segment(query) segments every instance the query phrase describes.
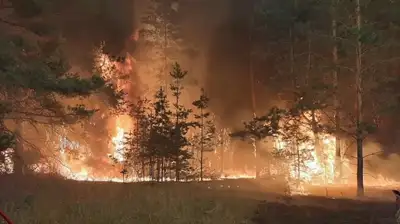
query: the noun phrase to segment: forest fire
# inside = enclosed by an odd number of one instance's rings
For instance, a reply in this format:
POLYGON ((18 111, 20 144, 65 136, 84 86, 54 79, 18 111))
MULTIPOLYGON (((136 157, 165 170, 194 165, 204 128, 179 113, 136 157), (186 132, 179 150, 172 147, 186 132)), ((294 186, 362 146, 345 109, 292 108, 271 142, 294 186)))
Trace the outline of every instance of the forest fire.
MULTIPOLYGON (((274 137, 274 145, 273 149, 266 147, 266 151, 277 155, 274 159, 278 161, 279 166, 270 165, 270 174, 285 177, 288 184, 291 189, 292 194, 306 194, 305 186, 310 185, 326 186, 333 185, 354 184, 354 169, 350 163, 350 159, 342 152, 340 159, 336 158, 336 138, 328 133, 314 131, 309 121, 312 120, 311 113, 304 113, 295 132, 302 136, 294 135, 288 132, 274 137)), ((115 115, 108 119, 109 127, 109 137, 108 152, 104 154, 101 161, 104 166, 100 171, 87 164, 94 149, 85 149, 85 147, 93 147, 71 141, 66 138, 67 132, 63 133, 64 137, 60 137, 57 147, 59 148, 59 162, 55 171, 66 178, 81 181, 101 181, 124 182, 150 181, 154 179, 149 176, 140 177, 135 174, 126 175, 122 172, 125 159, 125 135, 132 130, 132 118, 126 115, 115 115)), ((134 61, 129 55, 124 62, 114 62, 105 54, 100 51, 95 56, 96 67, 105 79, 113 81, 119 90, 125 90, 131 88, 128 81, 119 79, 124 75, 133 71, 134 61)), ((215 179, 254 179, 255 175, 249 174, 254 170, 250 169, 246 172, 230 167, 223 171, 219 172, 219 176, 212 178, 206 177, 202 180, 208 181, 215 179)), ((381 187, 398 185, 398 182, 379 174, 375 178, 365 177, 365 184, 369 186, 377 186, 381 187)), ((41 172, 51 172, 49 168, 38 164, 36 171, 41 172)), ((218 147, 231 148, 225 144, 231 144, 230 140, 218 147)), ((216 148, 210 156, 218 157, 216 148)), ((11 169, 10 160, 8 158, 8 169, 11 169)), ((162 180, 173 180, 167 177, 162 180)), ((285 123, 291 125, 292 120, 285 123)), ((213 163, 220 163, 218 159, 213 163)), ((216 165, 211 163, 210 168, 216 165)), ((5 167, 0 166, 4 171, 5 167)))
MULTIPOLYGON (((87 164, 92 155, 92 146, 83 144, 69 140, 64 136, 68 135, 66 131, 63 132, 64 137, 60 137, 59 143, 57 144, 60 149, 60 153, 59 164, 56 164, 56 172, 68 179, 83 181, 105 181, 122 182, 121 174, 119 165, 124 161, 124 150, 125 134, 130 132, 131 128, 131 117, 124 115, 114 115, 114 117, 108 119, 108 131, 111 135, 108 146, 108 153, 105 153, 101 159, 102 166, 104 166, 101 171, 95 169, 87 164)), ((106 54, 103 54, 101 49, 95 52, 95 67, 102 75, 106 80, 110 80, 115 83, 118 90, 125 90, 130 87, 120 80, 120 76, 133 70, 131 60, 127 59, 126 63, 113 62, 106 54)), ((48 170, 42 168, 37 170, 41 172, 48 170)), ((134 177, 131 181, 137 181, 134 177)))

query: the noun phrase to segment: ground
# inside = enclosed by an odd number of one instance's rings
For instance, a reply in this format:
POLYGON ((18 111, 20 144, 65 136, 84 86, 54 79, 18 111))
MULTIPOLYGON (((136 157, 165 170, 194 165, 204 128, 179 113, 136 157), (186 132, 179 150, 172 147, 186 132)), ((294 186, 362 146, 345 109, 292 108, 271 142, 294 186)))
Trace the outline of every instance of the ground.
POLYGON ((301 196, 287 197, 283 195, 284 187, 266 182, 257 182, 253 180, 235 180, 200 183, 130 183, 126 184, 114 183, 78 182, 45 177, 40 178, 34 177, 18 178, 4 177, 0 179, 0 209, 4 211, 13 219, 16 224, 113 224, 204 224, 299 224, 303 223, 312 224, 385 224, 393 223, 395 210, 394 198, 389 190, 371 190, 366 193, 373 198, 361 201, 343 198, 354 193, 354 189, 314 187, 313 191, 322 196, 301 196))

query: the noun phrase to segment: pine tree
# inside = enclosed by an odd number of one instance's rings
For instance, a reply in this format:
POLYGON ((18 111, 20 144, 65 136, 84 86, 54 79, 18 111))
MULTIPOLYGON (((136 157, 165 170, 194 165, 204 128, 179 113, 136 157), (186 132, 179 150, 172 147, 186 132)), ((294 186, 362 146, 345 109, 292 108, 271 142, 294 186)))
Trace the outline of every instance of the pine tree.
MULTIPOLYGON (((11 1, 8 10, 12 10, 13 17, 8 13, 0 14, 0 22, 3 30, 0 36, 0 64, 2 68, 0 72, 1 88, 0 97, 1 119, 0 123, 1 135, 6 137, 11 135, 15 137, 15 141, 9 141, 3 147, 10 147, 11 142, 16 143, 14 150, 15 158, 21 158, 23 147, 27 142, 24 138, 23 131, 24 126, 46 128, 53 126, 71 125, 90 117, 96 112, 98 108, 88 108, 83 99, 87 99, 100 92, 107 94, 113 102, 117 102, 116 98, 121 98, 121 94, 116 92, 115 87, 98 75, 86 78, 78 74, 71 73, 69 65, 61 49, 62 37, 58 29, 52 24, 47 16, 54 15, 52 9, 53 5, 45 1, 11 1)), ((16 167, 15 172, 21 172, 22 168, 16 167)), ((33 144, 29 144, 31 148, 38 148, 33 144)), ((15 160, 16 165, 24 163, 15 160)))
MULTIPOLYGON (((172 118, 172 113, 170 109, 170 104, 168 100, 164 89, 160 87, 155 96, 152 110, 151 121, 151 125, 149 134, 147 155, 149 158, 149 172, 151 177, 159 181, 165 177, 166 173, 167 165, 170 165, 173 159, 171 159, 175 154, 173 150, 174 144, 175 143, 171 136, 172 135, 174 122, 171 118, 172 118), (156 174, 154 173, 154 169, 156 169, 156 174)), ((170 169, 172 167, 167 167, 170 169)))
POLYGON ((172 149, 174 157, 174 162, 175 169, 176 181, 180 181, 180 174, 183 172, 188 172, 190 167, 189 162, 192 156, 190 152, 187 148, 190 144, 186 135, 190 128, 196 126, 196 123, 188 121, 188 119, 192 112, 192 110, 184 107, 181 102, 181 97, 183 88, 182 81, 187 76, 187 71, 183 71, 178 63, 175 63, 171 72, 170 71, 170 75, 173 80, 172 84, 170 85, 170 89, 174 98, 173 104, 174 110, 173 115, 173 119, 174 127, 172 133, 173 147, 172 149))
POLYGON ((149 137, 149 133, 151 125, 150 114, 150 110, 149 106, 150 101, 145 98, 138 98, 135 103, 130 106, 130 115, 134 120, 134 128, 131 133, 127 136, 127 152, 123 155, 125 155, 125 160, 129 168, 133 169, 143 180, 146 176, 146 166, 148 163, 148 157, 146 153, 148 149, 149 143, 148 141, 149 137))
POLYGON ((213 121, 210 117, 211 113, 207 111, 209 106, 209 99, 205 93, 205 91, 202 87, 201 94, 199 99, 193 102, 193 105, 199 110, 199 114, 195 114, 195 119, 197 120, 198 126, 200 130, 199 142, 200 148, 200 180, 203 181, 204 163, 204 151, 213 151, 213 143, 214 137, 216 133, 216 129, 213 121))
POLYGON ((385 100, 385 102, 378 99, 386 98, 390 98, 390 94, 385 87, 385 83, 393 79, 393 69, 394 63, 398 63, 398 58, 396 53, 394 53, 394 48, 398 49, 398 42, 396 39, 396 32, 392 25, 398 22, 398 16, 394 16, 391 12, 398 11, 400 7, 398 3, 391 1, 366 1, 359 0, 352 2, 342 1, 336 5, 336 17, 338 24, 338 36, 337 41, 339 54, 341 63, 336 66, 341 72, 349 74, 354 78, 352 83, 354 100, 352 105, 343 105, 346 102, 342 101, 342 109, 348 116, 341 116, 341 130, 351 136, 356 140, 357 175, 357 196, 364 196, 364 160, 368 155, 364 155, 364 140, 376 132, 379 125, 379 118, 382 113, 382 109, 392 104, 392 102, 385 100), (353 12, 351 19, 346 12, 353 12), (378 89, 381 93, 377 95, 378 89), (383 14, 387 15, 380 18, 383 14))

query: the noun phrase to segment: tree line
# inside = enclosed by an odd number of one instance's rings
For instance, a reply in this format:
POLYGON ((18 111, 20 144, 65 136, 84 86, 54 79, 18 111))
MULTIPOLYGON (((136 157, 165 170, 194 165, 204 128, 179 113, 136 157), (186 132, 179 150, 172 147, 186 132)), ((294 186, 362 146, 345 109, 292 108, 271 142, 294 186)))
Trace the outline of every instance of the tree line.
POLYGON ((187 71, 182 70, 179 64, 175 63, 170 74, 172 82, 166 90, 164 86, 160 87, 151 100, 141 97, 137 99, 135 103, 130 105, 130 110, 129 114, 134 120, 133 130, 129 133, 127 133, 124 141, 125 147, 123 153, 125 157, 123 164, 122 174, 130 173, 139 177, 148 178, 158 181, 162 181, 174 179, 177 181, 191 179, 199 179, 203 180, 204 174, 204 152, 214 150, 216 129, 209 108, 209 99, 202 88, 200 97, 192 103, 192 109, 183 105, 181 98, 185 90, 182 82, 187 75, 187 71), (200 158, 194 158, 194 151, 200 151, 200 158), (167 91, 170 91, 171 97, 167 97, 167 91))

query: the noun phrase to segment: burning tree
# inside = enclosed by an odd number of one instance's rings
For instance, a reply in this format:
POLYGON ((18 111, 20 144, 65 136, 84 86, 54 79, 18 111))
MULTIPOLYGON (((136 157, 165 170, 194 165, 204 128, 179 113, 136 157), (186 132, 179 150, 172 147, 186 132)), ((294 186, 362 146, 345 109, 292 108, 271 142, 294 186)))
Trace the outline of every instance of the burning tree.
MULTIPOLYGON (((258 117, 256 116, 250 121, 244 123, 244 130, 232 133, 230 137, 239 137, 243 139, 248 139, 253 140, 254 144, 258 144, 262 141, 269 137, 275 136, 279 130, 279 124, 282 114, 283 116, 284 111, 280 109, 276 108, 272 108, 267 115, 258 117)), ((256 178, 258 178, 260 174, 260 166, 263 164, 259 164, 259 159, 258 150, 255 151, 256 163, 255 165, 256 169, 256 178)), ((267 169, 270 170, 269 166, 267 169)), ((254 147, 258 148, 257 146, 254 147)))
POLYGON ((217 164, 217 168, 219 165, 219 172, 222 176, 225 172, 225 165, 226 167, 225 161, 228 155, 228 161, 232 162, 233 152, 232 147, 231 149, 232 143, 231 138, 230 136, 231 132, 229 129, 225 128, 218 128, 216 132, 216 137, 213 144, 217 146, 214 151, 214 155, 216 155, 216 158, 215 163, 217 164))
POLYGON ((299 115, 288 112, 285 116, 280 125, 279 133, 276 140, 280 142, 275 149, 275 154, 277 158, 283 160, 287 163, 289 168, 287 175, 287 177, 290 184, 293 178, 296 182, 295 188, 299 189, 302 181, 308 180, 308 173, 312 172, 311 168, 307 164, 314 159, 312 153, 315 153, 315 138, 313 139, 311 138, 316 136, 310 136, 310 132, 307 128, 306 124, 304 124, 304 120, 299 115))
POLYGON ((188 179, 192 170, 189 162, 192 158, 192 154, 188 148, 191 144, 188 137, 188 131, 200 125, 196 122, 188 120, 193 111, 182 105, 180 99, 183 89, 182 81, 187 74, 176 62, 170 74, 173 79, 173 83, 169 86, 173 96, 171 102, 167 96, 165 90, 162 86, 158 90, 151 101, 144 99, 140 99, 132 106, 131 115, 135 120, 135 128, 128 138, 126 160, 129 160, 128 164, 132 164, 135 162, 141 164, 141 174, 146 176, 145 167, 148 167, 148 176, 152 179, 159 181, 174 178, 179 182, 183 174, 188 179))
POLYGON ((47 146, 37 146, 43 142, 29 142, 24 135, 27 129, 37 129, 36 135, 40 136, 49 127, 75 124, 92 116, 98 109, 88 107, 85 100, 99 93, 107 93, 113 100, 121 97, 112 84, 108 82, 99 75, 91 75, 86 78, 82 78, 81 74, 73 73, 61 50, 61 41, 58 30, 50 26, 46 19, 45 6, 39 1, 18 1, 9 6, 15 16, 7 16, 10 14, 1 14, 0 23, 2 30, 0 37, 0 64, 1 68, 0 73, 0 127, 2 148, 13 148, 14 173, 21 173, 26 165, 22 159, 26 148, 34 149, 38 151, 47 146))

